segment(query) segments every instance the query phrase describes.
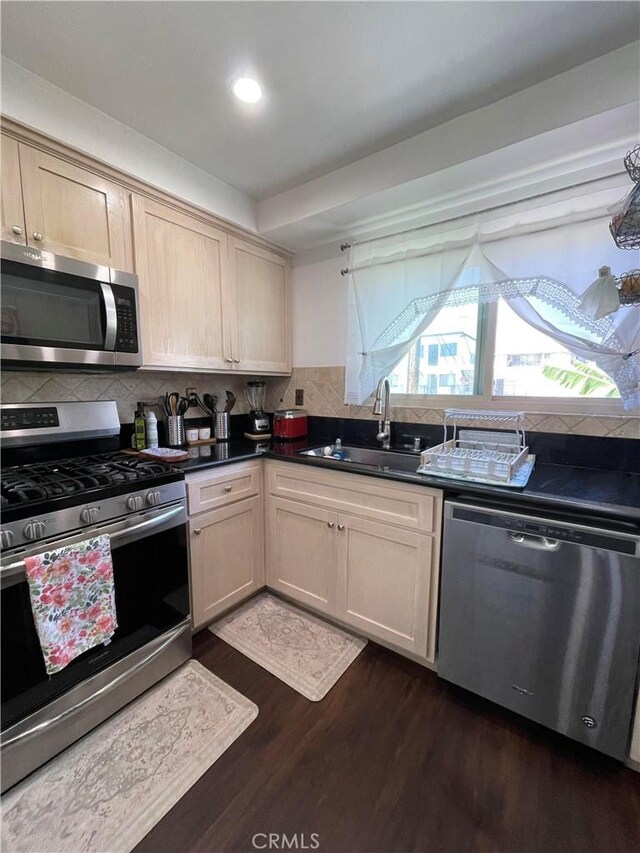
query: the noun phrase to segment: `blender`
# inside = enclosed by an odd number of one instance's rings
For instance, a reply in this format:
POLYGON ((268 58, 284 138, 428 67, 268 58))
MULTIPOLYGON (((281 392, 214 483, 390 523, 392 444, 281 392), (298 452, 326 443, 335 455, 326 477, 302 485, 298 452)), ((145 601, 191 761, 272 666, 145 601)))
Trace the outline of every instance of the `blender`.
POLYGON ((249 417, 249 432, 251 436, 263 438, 270 434, 270 424, 269 417, 264 410, 264 403, 266 387, 266 381, 249 381, 245 390, 245 396, 250 408, 249 417))

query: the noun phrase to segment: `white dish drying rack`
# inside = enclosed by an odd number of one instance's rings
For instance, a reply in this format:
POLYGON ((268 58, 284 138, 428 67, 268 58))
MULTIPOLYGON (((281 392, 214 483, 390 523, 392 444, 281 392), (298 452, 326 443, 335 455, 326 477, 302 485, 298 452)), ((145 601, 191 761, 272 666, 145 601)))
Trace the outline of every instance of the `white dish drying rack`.
POLYGON ((510 482, 518 470, 528 459, 529 449, 526 443, 524 424, 525 412, 455 409, 444 409, 444 438, 443 443, 422 452, 420 471, 424 473, 441 473, 450 477, 457 474, 463 477, 477 477, 503 483, 510 482), (471 424, 493 424, 510 427, 512 431, 460 429, 460 422, 471 424), (453 428, 453 438, 447 440, 448 427, 453 428))

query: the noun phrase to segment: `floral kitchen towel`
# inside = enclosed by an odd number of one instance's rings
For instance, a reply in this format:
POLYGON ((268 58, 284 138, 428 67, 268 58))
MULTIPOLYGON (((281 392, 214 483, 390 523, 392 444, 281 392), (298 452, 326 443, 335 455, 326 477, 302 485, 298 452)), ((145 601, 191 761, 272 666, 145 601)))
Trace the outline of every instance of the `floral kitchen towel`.
POLYGON ((25 559, 26 573, 30 591, 32 611, 45 662, 47 674, 51 675, 66 667, 71 661, 89 649, 110 639, 117 626, 112 562, 109 535, 104 535, 73 545, 49 551, 25 559))

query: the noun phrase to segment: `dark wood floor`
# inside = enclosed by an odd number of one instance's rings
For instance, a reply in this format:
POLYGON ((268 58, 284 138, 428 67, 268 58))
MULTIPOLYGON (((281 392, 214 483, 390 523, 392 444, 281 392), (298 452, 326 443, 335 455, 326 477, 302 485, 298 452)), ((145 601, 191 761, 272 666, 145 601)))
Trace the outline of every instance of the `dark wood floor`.
POLYGON ((624 853, 640 849, 640 775, 577 744, 526 722, 438 679, 434 674, 371 643, 321 702, 311 703, 206 630, 194 637, 194 655, 200 662, 259 706, 259 717, 189 791, 136 848, 137 853, 167 851, 251 851, 254 833, 299 833, 310 846, 312 833, 319 833, 319 850, 346 853, 458 852, 462 851, 624 853))

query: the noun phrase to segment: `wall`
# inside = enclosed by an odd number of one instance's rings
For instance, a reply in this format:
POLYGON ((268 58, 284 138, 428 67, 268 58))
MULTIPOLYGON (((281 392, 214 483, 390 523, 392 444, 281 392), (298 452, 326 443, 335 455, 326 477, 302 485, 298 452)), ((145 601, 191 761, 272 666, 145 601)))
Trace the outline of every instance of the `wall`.
MULTIPOLYGON (((244 395, 244 388, 250 376, 221 375, 141 371, 93 374, 62 371, 15 371, 3 370, 1 392, 3 403, 14 403, 116 400, 121 423, 132 423, 137 401, 154 402, 167 391, 177 390, 184 396, 187 386, 195 387, 200 395, 210 393, 224 401, 226 388, 231 390, 239 400, 232 413, 244 413, 248 411, 244 395)), ((196 410, 187 413, 187 417, 203 417, 203 412, 196 410)))
MULTIPOLYGON (((344 366, 325 366, 321 367, 295 367, 291 378, 273 379, 268 383, 267 406, 269 411, 279 408, 293 408, 295 403, 294 395, 295 389, 304 389, 304 408, 312 415, 345 418, 371 419, 372 435, 376 429, 377 419, 372 414, 371 405, 353 406, 344 404, 344 366)), ((640 439, 640 421, 639 417, 570 414, 526 413, 525 430, 532 431, 640 439)), ((442 424, 442 408, 420 409, 392 407, 391 420, 407 423, 442 424)))
POLYGON ((293 364, 297 366, 328 366, 346 362, 347 305, 346 300, 347 291, 346 280, 339 274, 345 258, 335 257, 315 263, 300 265, 294 256, 292 274, 293 300, 293 364))
POLYGON ((86 153, 251 231, 256 231, 256 203, 243 193, 183 159, 137 132, 6 58, 2 58, 2 110, 3 114, 86 153))

